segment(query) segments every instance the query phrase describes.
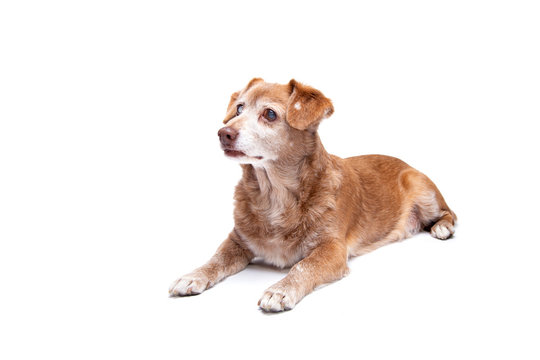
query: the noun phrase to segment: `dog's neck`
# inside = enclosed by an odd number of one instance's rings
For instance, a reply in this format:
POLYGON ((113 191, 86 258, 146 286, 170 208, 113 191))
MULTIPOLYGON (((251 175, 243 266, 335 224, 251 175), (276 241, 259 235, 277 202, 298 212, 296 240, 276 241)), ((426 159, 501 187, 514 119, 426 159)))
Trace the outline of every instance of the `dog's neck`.
POLYGON ((316 183, 330 162, 330 156, 326 151, 323 146, 318 135, 315 132, 311 146, 303 152, 295 156, 288 156, 278 160, 265 162, 257 165, 249 165, 244 168, 244 177, 251 181, 256 180, 261 196, 266 196, 276 201, 285 203, 289 200, 299 200, 303 197, 302 192, 310 190, 305 188, 305 184, 312 184, 316 183))

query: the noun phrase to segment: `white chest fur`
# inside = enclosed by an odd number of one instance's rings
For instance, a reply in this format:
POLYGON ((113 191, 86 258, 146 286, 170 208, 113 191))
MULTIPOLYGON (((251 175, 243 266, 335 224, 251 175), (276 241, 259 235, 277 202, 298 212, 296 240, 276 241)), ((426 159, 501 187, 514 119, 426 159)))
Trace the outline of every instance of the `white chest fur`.
POLYGON ((267 263, 282 268, 291 266, 298 262, 305 256, 304 251, 300 246, 293 246, 282 238, 276 237, 278 238, 272 238, 256 242, 247 242, 249 249, 253 252, 256 257, 260 257, 267 263))

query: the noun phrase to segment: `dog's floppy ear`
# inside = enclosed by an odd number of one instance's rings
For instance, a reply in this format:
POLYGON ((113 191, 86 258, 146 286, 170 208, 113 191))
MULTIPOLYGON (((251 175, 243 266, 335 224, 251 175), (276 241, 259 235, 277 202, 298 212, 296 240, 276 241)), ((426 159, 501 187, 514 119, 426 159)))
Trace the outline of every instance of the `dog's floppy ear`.
POLYGON ((305 130, 309 128, 315 129, 322 119, 329 117, 333 113, 334 109, 331 100, 327 98, 318 90, 306 85, 304 85, 292 79, 289 83, 289 87, 290 95, 287 106, 287 111, 286 115, 287 121, 291 127, 301 130, 305 130))

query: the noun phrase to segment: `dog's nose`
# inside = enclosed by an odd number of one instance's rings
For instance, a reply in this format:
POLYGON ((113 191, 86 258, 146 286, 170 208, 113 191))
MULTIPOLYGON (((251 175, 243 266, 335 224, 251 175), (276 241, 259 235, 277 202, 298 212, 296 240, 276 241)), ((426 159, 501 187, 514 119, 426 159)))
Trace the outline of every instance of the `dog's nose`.
POLYGON ((233 144, 238 134, 238 131, 232 128, 227 126, 222 128, 218 131, 218 135, 220 139, 220 142, 225 146, 229 146, 233 144))

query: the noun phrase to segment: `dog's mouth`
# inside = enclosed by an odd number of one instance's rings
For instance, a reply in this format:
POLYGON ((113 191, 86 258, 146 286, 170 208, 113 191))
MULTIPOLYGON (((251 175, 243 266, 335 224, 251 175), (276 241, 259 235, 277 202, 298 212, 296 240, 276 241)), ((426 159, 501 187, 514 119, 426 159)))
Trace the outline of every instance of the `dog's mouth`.
POLYGON ((227 148, 223 149, 223 150, 226 156, 234 158, 242 157, 246 157, 253 158, 258 160, 262 160, 264 158, 261 156, 250 156, 241 151, 230 149, 225 149, 227 148))
POLYGON ((225 156, 226 155, 232 157, 238 157, 245 156, 247 155, 243 152, 235 150, 229 149, 224 149, 225 156))

